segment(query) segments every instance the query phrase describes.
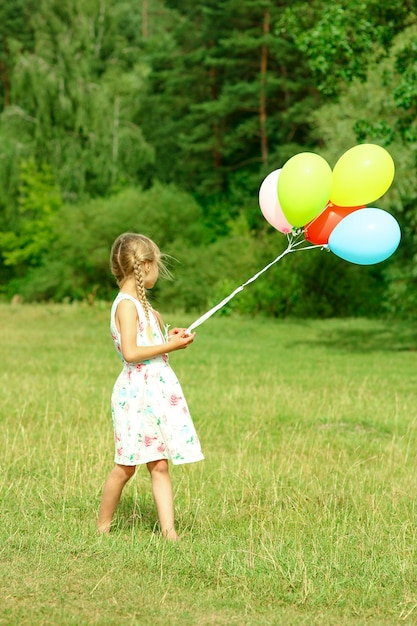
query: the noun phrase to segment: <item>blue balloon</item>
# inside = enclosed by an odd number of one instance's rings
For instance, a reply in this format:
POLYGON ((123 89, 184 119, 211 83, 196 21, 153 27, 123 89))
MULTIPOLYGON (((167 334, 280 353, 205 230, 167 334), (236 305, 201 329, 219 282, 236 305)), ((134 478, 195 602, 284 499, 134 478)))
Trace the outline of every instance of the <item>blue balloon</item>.
POLYGON ((370 265, 383 261, 393 254, 400 243, 401 233, 398 222, 389 212, 376 208, 365 208, 354 211, 339 222, 329 236, 328 247, 334 254, 347 261, 362 265, 370 265))

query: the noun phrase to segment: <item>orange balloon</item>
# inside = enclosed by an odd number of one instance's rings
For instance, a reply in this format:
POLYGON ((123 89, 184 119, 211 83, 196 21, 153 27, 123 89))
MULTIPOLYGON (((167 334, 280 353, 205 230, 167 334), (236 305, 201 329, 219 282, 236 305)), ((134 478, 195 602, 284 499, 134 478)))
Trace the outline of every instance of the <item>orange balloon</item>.
POLYGON ((337 206, 330 202, 329 202, 324 211, 305 226, 304 231, 305 238, 313 244, 322 245, 326 245, 328 242, 329 236, 338 223, 345 217, 351 213, 359 209, 364 208, 364 206, 346 207, 337 206))

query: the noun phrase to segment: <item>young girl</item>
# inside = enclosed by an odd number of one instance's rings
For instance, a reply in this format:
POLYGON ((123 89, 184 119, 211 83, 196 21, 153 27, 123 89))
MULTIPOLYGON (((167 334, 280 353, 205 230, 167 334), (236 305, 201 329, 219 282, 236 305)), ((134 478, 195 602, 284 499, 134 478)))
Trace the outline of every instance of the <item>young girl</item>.
POLYGON ((195 334, 188 335, 183 328, 175 328, 166 333, 163 328, 160 316, 149 304, 145 291, 155 285, 159 273, 169 275, 162 261, 160 250, 152 240, 140 234, 126 233, 117 238, 111 249, 111 270, 120 289, 111 309, 111 333, 114 344, 123 362, 123 369, 114 385, 111 403, 115 442, 115 465, 108 477, 104 487, 97 525, 98 532, 108 533, 124 486, 133 475, 137 465, 146 464, 151 476, 152 491, 163 536, 174 541, 178 539, 174 523, 173 491, 168 468, 168 458, 175 464, 194 462, 204 459, 199 442, 179 381, 168 363, 168 353, 185 348, 193 342, 195 334))

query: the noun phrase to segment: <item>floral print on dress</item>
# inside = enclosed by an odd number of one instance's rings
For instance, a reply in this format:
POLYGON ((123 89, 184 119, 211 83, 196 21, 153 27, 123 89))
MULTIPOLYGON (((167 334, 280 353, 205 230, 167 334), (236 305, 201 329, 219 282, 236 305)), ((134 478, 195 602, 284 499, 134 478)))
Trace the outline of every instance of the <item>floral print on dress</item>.
MULTIPOLYGON (((123 465, 137 465, 163 459, 169 459, 175 464, 195 462, 204 459, 197 434, 183 393, 179 382, 169 363, 167 354, 137 363, 126 363, 122 356, 120 335, 115 324, 115 315, 117 307, 121 300, 128 299, 135 304, 138 316, 137 346, 151 346, 146 331, 149 323, 141 303, 130 295, 120 292, 113 303, 111 313, 110 332, 116 349, 123 362, 123 368, 113 387, 111 406, 115 445, 115 463, 123 465)), ((150 319, 151 329, 155 344, 164 344, 164 339, 156 319, 151 310, 150 319)))

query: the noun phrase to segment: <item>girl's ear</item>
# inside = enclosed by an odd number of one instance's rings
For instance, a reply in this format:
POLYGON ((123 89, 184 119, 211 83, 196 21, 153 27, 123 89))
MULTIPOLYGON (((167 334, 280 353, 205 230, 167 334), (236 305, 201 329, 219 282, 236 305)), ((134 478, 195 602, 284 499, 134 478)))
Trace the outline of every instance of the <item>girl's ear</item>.
POLYGON ((143 267, 145 274, 149 273, 150 269, 150 262, 148 261, 144 261, 143 263, 143 267))

